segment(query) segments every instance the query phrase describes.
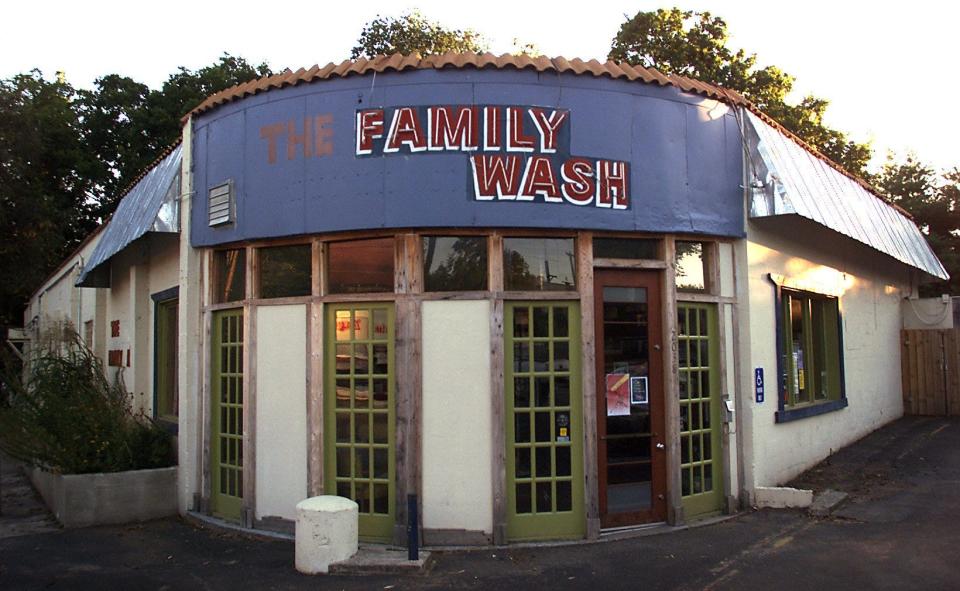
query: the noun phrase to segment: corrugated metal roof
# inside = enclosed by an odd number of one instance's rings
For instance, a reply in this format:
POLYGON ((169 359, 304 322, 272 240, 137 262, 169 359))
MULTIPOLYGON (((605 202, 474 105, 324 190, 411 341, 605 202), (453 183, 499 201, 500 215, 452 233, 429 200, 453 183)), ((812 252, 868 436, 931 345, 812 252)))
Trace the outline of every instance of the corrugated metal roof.
POLYGON ((178 144, 164 157, 144 174, 123 197, 103 232, 103 236, 98 243, 77 282, 77 286, 92 287, 104 287, 91 280, 91 273, 132 242, 148 232, 179 233, 179 177, 182 147, 178 144))
POLYGON ((449 52, 444 54, 427 56, 395 54, 390 56, 379 56, 369 59, 347 60, 338 64, 330 63, 322 67, 315 65, 308 69, 290 70, 237 85, 210 96, 183 118, 209 111, 224 104, 276 88, 280 88, 332 78, 383 72, 422 69, 531 69, 541 72, 569 73, 652 83, 662 86, 674 86, 686 92, 698 94, 733 104, 748 105, 748 101, 736 92, 679 75, 665 75, 654 69, 611 61, 601 63, 596 60, 567 59, 562 57, 548 58, 544 56, 479 54, 470 52, 449 52))
POLYGON ((802 216, 869 246, 899 261, 942 279, 948 279, 949 275, 914 222, 901 210, 883 200, 862 181, 849 177, 752 112, 747 111, 751 171, 764 187, 754 189, 750 205, 750 218, 792 214, 802 216))

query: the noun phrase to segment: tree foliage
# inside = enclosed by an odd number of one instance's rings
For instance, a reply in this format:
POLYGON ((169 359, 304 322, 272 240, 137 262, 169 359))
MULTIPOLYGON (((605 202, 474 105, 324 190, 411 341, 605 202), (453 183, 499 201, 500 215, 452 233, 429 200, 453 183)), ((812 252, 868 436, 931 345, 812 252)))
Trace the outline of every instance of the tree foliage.
POLYGON ((775 66, 758 67, 756 55, 727 47, 729 38, 726 21, 707 12, 685 11, 674 8, 638 13, 623 24, 612 43, 608 58, 689 77, 711 83, 740 92, 758 107, 808 143, 852 173, 863 175, 871 154, 871 146, 850 140, 844 133, 829 127, 822 121, 829 101, 810 95, 797 104, 787 104, 787 97, 793 88, 794 78, 775 66))
POLYGON ((917 160, 915 156, 909 155, 902 161, 897 161, 890 155, 880 173, 874 179, 875 184, 890 200, 911 213, 937 255, 951 276, 949 281, 930 284, 923 287, 923 295, 937 295, 941 293, 960 293, 960 169, 954 169, 938 176, 932 168, 917 160))
POLYGON ((462 30, 445 28, 440 23, 428 20, 417 10, 396 18, 379 16, 365 25, 361 33, 356 46, 351 50, 351 58, 356 59, 360 57, 370 58, 380 55, 391 55, 395 53, 408 54, 418 53, 423 56, 448 52, 485 52, 488 46, 480 34, 470 29, 462 30))
POLYGON ((181 133, 181 117, 212 93, 271 73, 266 64, 253 66, 244 59, 224 54, 217 62, 194 71, 181 67, 158 89, 152 89, 128 77, 112 74, 99 78, 92 89, 76 89, 60 77, 50 82, 37 70, 0 81, 0 233, 0 327, 21 325, 23 304, 48 273, 115 208, 122 193, 181 133))
POLYGON ((74 109, 75 90, 63 80, 46 81, 38 70, 0 81, 0 257, 0 328, 11 323, 18 325, 24 302, 44 277, 61 259, 68 244, 76 244, 96 225, 87 198, 90 194, 91 177, 98 164, 85 150, 80 124, 74 109))

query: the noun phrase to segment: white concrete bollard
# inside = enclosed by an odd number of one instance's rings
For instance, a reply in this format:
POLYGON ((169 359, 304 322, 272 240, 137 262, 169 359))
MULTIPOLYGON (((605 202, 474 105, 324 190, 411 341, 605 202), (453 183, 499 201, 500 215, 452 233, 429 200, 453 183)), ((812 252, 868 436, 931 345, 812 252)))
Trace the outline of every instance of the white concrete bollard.
POLYGON ((297 504, 296 508, 295 551, 295 566, 299 572, 307 574, 328 573, 330 563, 342 561, 351 557, 358 552, 358 504, 350 499, 336 496, 326 495, 309 498, 297 504))

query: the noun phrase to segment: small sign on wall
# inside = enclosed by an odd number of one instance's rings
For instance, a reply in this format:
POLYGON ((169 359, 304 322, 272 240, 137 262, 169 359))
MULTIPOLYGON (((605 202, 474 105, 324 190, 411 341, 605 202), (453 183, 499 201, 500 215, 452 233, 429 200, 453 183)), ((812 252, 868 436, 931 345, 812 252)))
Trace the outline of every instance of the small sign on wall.
POLYGON ((755 398, 757 403, 764 403, 764 371, 762 367, 760 368, 755 368, 755 398))

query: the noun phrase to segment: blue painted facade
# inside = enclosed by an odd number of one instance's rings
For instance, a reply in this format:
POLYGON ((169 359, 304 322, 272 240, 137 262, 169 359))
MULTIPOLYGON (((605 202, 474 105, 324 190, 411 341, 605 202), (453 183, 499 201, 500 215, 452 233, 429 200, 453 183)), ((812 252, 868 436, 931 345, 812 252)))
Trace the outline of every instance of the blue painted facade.
POLYGON ((732 237, 744 237, 742 182, 742 145, 736 119, 723 104, 670 87, 590 76, 510 70, 449 69, 394 72, 330 79, 262 93, 209 111, 195 119, 193 152, 196 198, 192 212, 191 243, 198 247, 248 240, 353 230, 444 227, 523 228, 611 231, 671 232, 732 237), (357 111, 428 105, 525 105, 570 111, 562 141, 564 153, 628 163, 630 207, 620 210, 559 203, 475 200, 469 153, 447 151, 356 156, 357 111), (235 223, 216 227, 207 226, 207 190, 232 179, 238 197, 235 223), (288 129, 303 135, 305 118, 309 119, 309 140, 288 142, 288 129), (273 163, 270 159, 271 136, 275 145, 273 163))

